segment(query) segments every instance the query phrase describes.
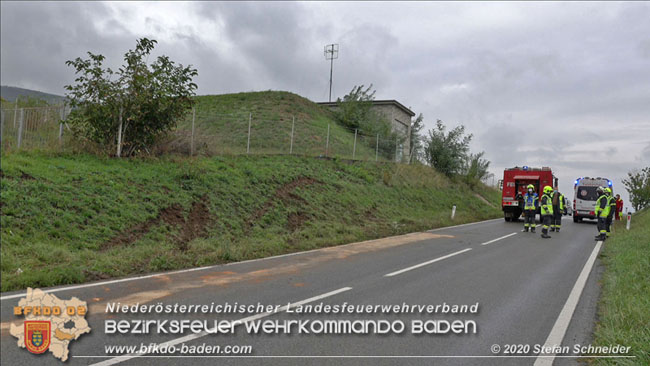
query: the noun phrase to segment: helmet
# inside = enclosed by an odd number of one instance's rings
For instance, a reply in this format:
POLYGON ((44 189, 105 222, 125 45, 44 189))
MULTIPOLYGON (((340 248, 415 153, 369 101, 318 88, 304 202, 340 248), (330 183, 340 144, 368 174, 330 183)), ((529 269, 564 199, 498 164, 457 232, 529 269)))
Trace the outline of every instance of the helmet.
POLYGON ((553 190, 554 189, 550 186, 545 186, 543 190, 544 193, 547 194, 552 192, 553 190))
POLYGON ((600 186, 596 189, 597 193, 601 194, 605 192, 605 191, 604 187, 600 186))
POLYGON ((534 189, 534 185, 533 184, 529 184, 527 187, 527 189, 534 189))
POLYGON ((612 193, 612 192, 611 188, 607 187, 604 189, 605 192, 611 195, 612 193))

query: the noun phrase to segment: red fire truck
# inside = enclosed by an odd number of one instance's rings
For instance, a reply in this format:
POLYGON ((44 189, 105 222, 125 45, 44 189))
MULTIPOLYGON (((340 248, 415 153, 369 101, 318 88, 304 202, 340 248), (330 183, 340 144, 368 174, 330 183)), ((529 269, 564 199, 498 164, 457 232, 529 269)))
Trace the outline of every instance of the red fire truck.
MULTIPOLYGON (((516 221, 522 213, 523 209, 523 196, 526 192, 528 184, 533 184, 536 192, 541 198, 543 187, 549 185, 557 188, 558 180, 553 174, 551 168, 547 167, 537 168, 533 168, 526 166, 505 169, 502 183, 502 209, 504 213, 505 221, 516 221)), ((538 206, 537 213, 541 212, 538 206)))

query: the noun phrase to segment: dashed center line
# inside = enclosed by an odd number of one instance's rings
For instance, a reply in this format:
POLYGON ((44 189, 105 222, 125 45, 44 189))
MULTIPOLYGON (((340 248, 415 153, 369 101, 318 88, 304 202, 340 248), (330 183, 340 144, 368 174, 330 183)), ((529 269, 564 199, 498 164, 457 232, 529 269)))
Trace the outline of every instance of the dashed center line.
POLYGON ((443 260, 462 253, 472 250, 471 248, 466 248, 468 249, 461 250, 441 257, 425 262, 416 265, 397 271, 384 275, 384 277, 390 277, 401 274, 405 272, 425 266, 435 262, 443 260))
POLYGON ((495 242, 509 237, 517 234, 517 232, 516 232, 494 239, 483 243, 480 245, 487 245, 495 242))

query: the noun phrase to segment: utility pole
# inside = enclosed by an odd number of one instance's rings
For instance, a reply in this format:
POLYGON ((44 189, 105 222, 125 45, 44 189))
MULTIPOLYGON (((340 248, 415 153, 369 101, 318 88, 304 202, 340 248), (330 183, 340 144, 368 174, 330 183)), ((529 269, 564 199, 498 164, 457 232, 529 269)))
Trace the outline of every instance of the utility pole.
POLYGON ((330 60, 331 62, 330 72, 329 91, 329 102, 331 102, 332 86, 333 64, 333 60, 338 58, 339 50, 339 45, 337 44, 330 44, 325 46, 324 52, 326 60, 330 60))

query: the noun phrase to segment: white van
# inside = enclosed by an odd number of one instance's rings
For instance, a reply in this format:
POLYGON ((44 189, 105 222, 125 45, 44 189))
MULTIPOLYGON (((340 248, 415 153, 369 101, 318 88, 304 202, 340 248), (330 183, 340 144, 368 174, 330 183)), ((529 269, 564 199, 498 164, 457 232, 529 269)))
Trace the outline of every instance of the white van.
POLYGON ((573 218, 573 222, 579 222, 583 219, 596 219, 595 212, 595 205, 598 198, 596 191, 599 186, 612 188, 612 181, 606 178, 596 177, 598 178, 583 177, 577 179, 574 184, 573 218))

